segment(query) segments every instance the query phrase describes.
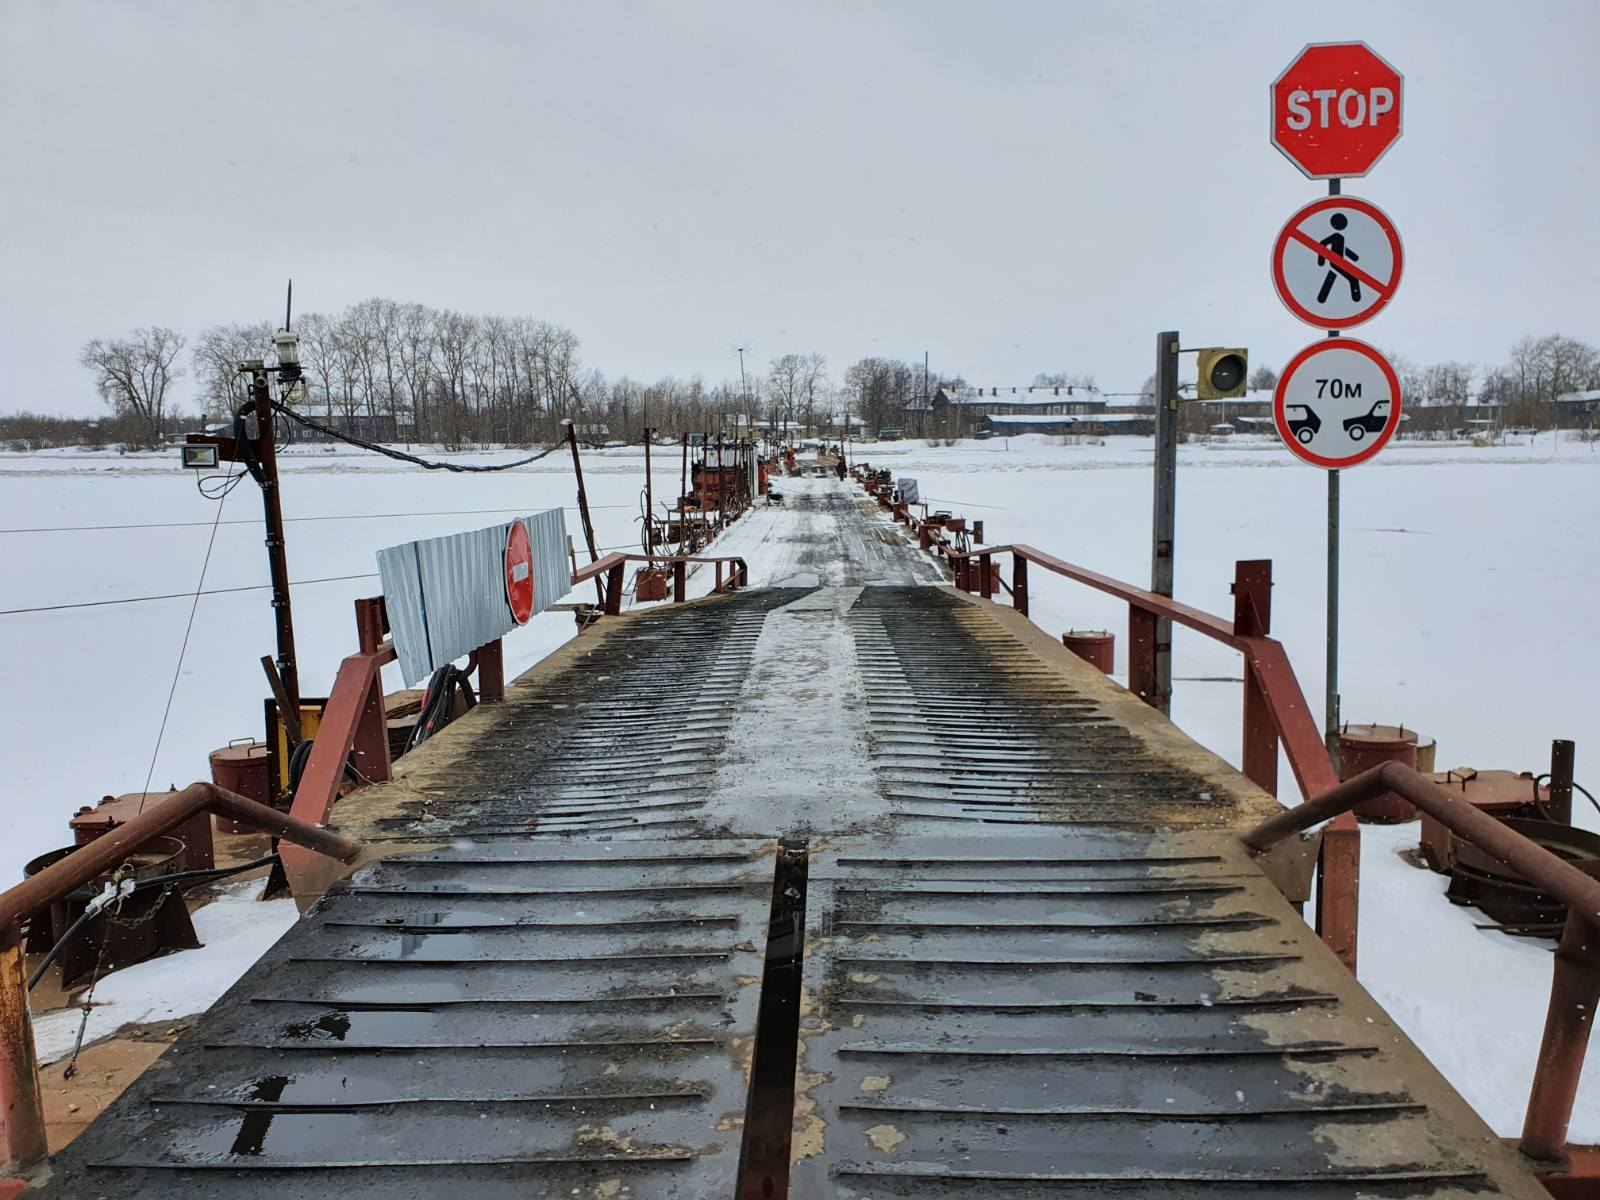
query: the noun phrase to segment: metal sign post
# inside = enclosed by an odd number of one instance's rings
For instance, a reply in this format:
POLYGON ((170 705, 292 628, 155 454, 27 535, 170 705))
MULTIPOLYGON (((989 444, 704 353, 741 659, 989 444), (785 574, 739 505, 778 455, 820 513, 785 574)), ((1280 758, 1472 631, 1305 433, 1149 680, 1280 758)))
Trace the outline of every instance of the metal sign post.
MULTIPOLYGON (((1352 197, 1341 203, 1341 178, 1364 176, 1403 133, 1404 76, 1362 42, 1307 45, 1270 86, 1269 141, 1309 178, 1327 180, 1328 199, 1305 206, 1284 226, 1273 249, 1272 274, 1280 298, 1295 317, 1326 330, 1329 339, 1375 315, 1390 301, 1400 279, 1404 256, 1393 223, 1374 205, 1352 197)), ((1375 456, 1399 426, 1401 395, 1392 368, 1376 351, 1358 342, 1345 354, 1325 344, 1304 349, 1287 367, 1275 393, 1274 418, 1281 439, 1298 458, 1327 471, 1327 508, 1325 734, 1329 754, 1338 770, 1340 522, 1341 469, 1375 456), (1318 366, 1301 370, 1314 357, 1318 366)))
MULTIPOLYGON (((1178 415, 1178 357, 1180 341, 1178 331, 1158 333, 1155 379, 1155 454, 1151 591, 1169 598, 1173 596, 1178 415)), ((1162 712, 1169 712, 1171 693, 1171 650, 1172 630, 1170 620, 1161 619, 1156 622, 1154 659, 1156 696, 1147 698, 1162 712)))

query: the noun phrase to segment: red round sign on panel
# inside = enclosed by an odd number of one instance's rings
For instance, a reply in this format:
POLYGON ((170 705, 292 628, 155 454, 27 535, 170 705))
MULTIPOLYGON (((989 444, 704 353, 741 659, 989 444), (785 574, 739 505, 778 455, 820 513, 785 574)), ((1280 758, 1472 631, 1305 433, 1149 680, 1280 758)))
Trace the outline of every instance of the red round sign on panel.
POLYGON ((1302 207, 1282 228, 1273 247, 1272 274, 1279 298, 1296 317, 1321 329, 1345 329, 1361 324, 1381 311, 1393 296, 1403 272, 1403 248, 1393 222, 1377 206, 1354 196, 1329 196, 1302 207))
POLYGON ((1402 134, 1403 76, 1362 42, 1307 45, 1271 86, 1271 142, 1307 176, 1314 179, 1364 176, 1402 134))
POLYGON ((507 601, 512 615, 518 625, 525 624, 531 617, 534 601, 531 542, 525 521, 519 519, 510 523, 505 552, 505 584, 507 601))
POLYGON ((1401 392, 1396 373, 1380 352, 1365 343, 1346 338, 1331 338, 1303 349, 1286 367, 1275 389, 1273 412, 1275 425, 1283 442, 1300 460, 1325 469, 1347 469, 1373 458, 1394 434, 1401 420, 1401 392))

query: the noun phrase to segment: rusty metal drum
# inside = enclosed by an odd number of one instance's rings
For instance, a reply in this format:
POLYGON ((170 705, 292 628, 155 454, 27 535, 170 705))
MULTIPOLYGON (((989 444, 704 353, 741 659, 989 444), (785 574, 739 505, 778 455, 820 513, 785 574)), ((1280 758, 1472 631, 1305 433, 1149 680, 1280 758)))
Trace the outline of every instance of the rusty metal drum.
MULTIPOLYGON (((1340 780, 1347 780, 1370 768, 1394 762, 1416 770, 1418 757, 1418 733, 1405 727, 1369 724, 1346 724, 1339 733, 1340 780)), ((1416 814, 1412 805, 1394 793, 1387 793, 1356 806, 1357 820, 1374 823, 1395 823, 1413 820, 1416 814)))
POLYGON ((1063 644, 1067 649, 1105 674, 1111 674, 1113 670, 1115 637, 1108 631, 1070 630, 1062 635, 1063 644))

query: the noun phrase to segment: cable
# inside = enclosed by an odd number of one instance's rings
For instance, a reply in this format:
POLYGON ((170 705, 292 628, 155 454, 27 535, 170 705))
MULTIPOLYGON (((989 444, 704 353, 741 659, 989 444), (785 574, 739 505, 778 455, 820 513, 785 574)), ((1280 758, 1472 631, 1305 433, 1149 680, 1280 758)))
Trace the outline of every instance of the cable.
MULTIPOLYGON (((172 705, 190 638, 205 577, 216 538, 217 524, 221 517, 227 493, 225 490, 218 498, 217 512, 212 527, 179 653, 144 785, 142 792, 147 795, 172 705)), ((142 813, 144 801, 142 796, 139 809, 142 813)))
MULTIPOLYGON (((489 515, 524 512, 524 506, 467 510, 442 510, 364 514, 335 514, 284 518, 286 523, 417 518, 460 515, 489 515)), ((87 531, 116 531, 200 527, 208 527, 213 523, 201 521, 167 522, 39 527, 21 527, 0 529, 0 535, 21 534, 38 534, 87 531)), ((589 504, 590 510, 631 509, 632 504, 589 504)), ((260 525, 260 519, 233 519, 220 522, 221 525, 260 525)), ((564 511, 577 512, 576 506, 562 506, 564 511)))
POLYGON ((561 448, 559 444, 540 452, 512 462, 497 464, 459 464, 428 460, 347 434, 316 422, 275 400, 272 405, 273 409, 298 424, 332 438, 397 460, 406 462, 431 470, 444 470, 460 473, 487 473, 508 470, 540 460, 561 448))
MULTIPOLYGON (((190 880, 189 887, 201 882, 209 882, 272 864, 278 861, 278 855, 274 853, 251 862, 231 867, 215 868, 182 872, 137 882, 118 898, 118 903, 133 895, 159 887, 168 888, 179 881, 190 880)), ((27 983, 28 990, 33 990, 48 968, 60 955, 70 940, 94 917, 101 914, 109 905, 95 906, 92 902, 54 943, 39 962, 27 983)))
MULTIPOLYGON (((270 590, 272 584, 264 584, 208 589, 192 593, 175 593, 19 608, 0 610, 0 616, 65 610, 136 603, 161 600, 246 592, 260 590, 270 590)), ((297 581, 291 583, 290 587, 378 577, 376 572, 365 573, 297 581)))

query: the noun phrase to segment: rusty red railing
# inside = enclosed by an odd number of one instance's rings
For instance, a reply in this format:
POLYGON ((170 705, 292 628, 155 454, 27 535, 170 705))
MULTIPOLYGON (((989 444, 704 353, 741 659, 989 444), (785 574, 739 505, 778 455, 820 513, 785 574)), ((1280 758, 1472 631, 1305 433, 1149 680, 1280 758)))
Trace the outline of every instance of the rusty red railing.
POLYGON ((137 849, 185 824, 199 813, 208 812, 251 827, 345 864, 361 853, 362 844, 208 783, 198 782, 162 798, 134 818, 62 858, 19 885, 0 893, 0 1139, 3 1143, 4 1173, 12 1173, 44 1159, 48 1146, 28 1002, 22 923, 116 866, 137 849))
POLYGON ((672 565, 674 586, 673 599, 675 603, 687 602, 687 563, 711 563, 716 565, 716 579, 712 592, 719 593, 748 585, 748 566, 741 556, 687 556, 653 555, 612 552, 592 563, 579 567, 573 574, 573 586, 604 574, 606 579, 604 612, 608 615, 620 615, 624 578, 627 562, 672 565), (724 581, 724 563, 730 565, 731 575, 724 581))
POLYGON ((1567 1136, 1596 1007, 1600 1002, 1600 881, 1409 768, 1391 762, 1366 771, 1266 821, 1242 837, 1244 844, 1258 856, 1285 838, 1347 813, 1364 801, 1392 791, 1568 908, 1565 924, 1556 952, 1550 1001, 1521 1140, 1521 1151, 1538 1160, 1559 1161, 1565 1156, 1567 1136))
POLYGON ((1129 604, 1129 690, 1163 711, 1169 698, 1156 694, 1156 621, 1167 619, 1241 651, 1245 664, 1242 762, 1245 776, 1275 795, 1280 743, 1305 799, 1252 830, 1241 840, 1258 855, 1287 837, 1323 824, 1319 861, 1317 928, 1323 939, 1354 974, 1359 890, 1359 834, 1353 810, 1362 801, 1393 791, 1567 906, 1568 916, 1557 950, 1550 1002, 1521 1139, 1521 1151, 1544 1166, 1564 1162, 1576 1175, 1543 1174, 1551 1190, 1580 1173, 1586 1189, 1597 1172, 1592 1151, 1573 1152, 1565 1143, 1600 991, 1600 882, 1408 768, 1390 763, 1340 783, 1282 644, 1270 637, 1271 561, 1236 562, 1233 622, 1056 558, 1027 545, 985 546, 962 552, 942 541, 938 549, 951 565, 957 587, 993 599, 996 555, 1012 555, 1011 599, 1017 612, 1029 614, 1029 563, 1116 597, 1129 604))
MULTIPOLYGON (((995 557, 1012 555, 1011 599, 1015 610, 1029 614, 1029 564, 1119 598, 1129 605, 1128 689, 1154 707, 1166 712, 1171 698, 1158 692, 1156 666, 1158 621, 1165 619, 1238 650, 1245 659, 1241 759, 1243 773, 1266 792, 1277 795, 1280 745, 1304 797, 1319 796, 1339 783, 1325 744, 1282 644, 1270 637, 1271 561, 1246 559, 1235 564, 1233 621, 1062 560, 1024 544, 959 549, 943 546, 958 588, 993 599, 995 557)), ((1319 934, 1353 973, 1356 968, 1359 885, 1359 830, 1353 814, 1343 814, 1324 830, 1321 842, 1315 923, 1319 934)))

